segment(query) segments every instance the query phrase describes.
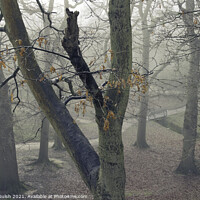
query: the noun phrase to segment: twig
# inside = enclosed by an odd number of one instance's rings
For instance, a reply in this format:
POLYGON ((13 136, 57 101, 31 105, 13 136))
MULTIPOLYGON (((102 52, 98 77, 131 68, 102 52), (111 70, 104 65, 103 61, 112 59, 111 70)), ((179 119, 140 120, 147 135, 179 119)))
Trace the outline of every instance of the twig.
POLYGON ((14 72, 14 73, 1 83, 0 88, 0 89, 9 81, 13 78, 15 79, 16 76, 19 70, 20 70, 18 66, 17 68, 14 72))
POLYGON ((13 110, 13 114, 14 113, 17 107, 20 103, 21 101, 19 97, 19 91, 18 84, 16 78, 16 76, 14 76, 14 80, 16 85, 17 92, 16 97, 18 100, 18 101, 13 110))
POLYGON ((82 95, 84 96, 72 96, 67 99, 64 103, 66 106, 68 102, 72 100, 86 99, 86 95, 82 95))
POLYGON ((42 6, 39 0, 36 0, 37 3, 40 9, 43 14, 43 19, 45 14, 46 15, 49 22, 49 27, 57 31, 58 32, 62 32, 64 36, 64 31, 62 30, 60 30, 52 26, 52 21, 50 17, 50 15, 54 12, 46 12, 42 6))
POLYGON ((42 122, 41 127, 38 128, 35 134, 35 136, 30 139, 27 140, 23 142, 24 144, 33 140, 37 137, 38 132, 42 129, 44 122, 44 121, 46 118, 45 116, 42 120, 42 122))

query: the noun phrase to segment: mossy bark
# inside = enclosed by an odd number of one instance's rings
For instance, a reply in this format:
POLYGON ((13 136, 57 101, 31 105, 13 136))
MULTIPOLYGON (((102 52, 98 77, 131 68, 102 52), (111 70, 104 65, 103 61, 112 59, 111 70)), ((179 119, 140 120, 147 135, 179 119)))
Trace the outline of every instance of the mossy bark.
MULTIPOLYGON (((113 87, 109 86, 106 94, 104 95, 109 98, 106 110, 111 111, 115 114, 115 119, 109 118, 109 128, 107 131, 103 128, 104 122, 103 115, 100 119, 97 114, 97 121, 99 128, 99 153, 100 161, 99 186, 99 190, 100 198, 96 199, 113 199, 111 200, 117 199, 121 200, 125 199, 125 180, 124 157, 122 137, 122 126, 125 113, 127 106, 129 95, 129 85, 124 88, 121 84, 120 87, 114 89, 113 87)), ((110 32, 111 39, 112 61, 112 69, 116 69, 118 72, 111 74, 109 80, 111 83, 116 82, 122 82, 128 80, 132 67, 132 38, 130 16, 130 1, 126 0, 125 1, 117 0, 110 0, 109 5, 109 10, 110 32)))
MULTIPOLYGON (((8 86, 7 84, 0 89, 0 194, 19 194, 20 190, 20 183, 18 173, 18 169, 16 157, 16 153, 14 136, 13 127, 13 123, 10 99, 8 93, 8 86)), ((4 77, 2 69, 0 69, 0 83, 4 81, 5 77, 4 77)))

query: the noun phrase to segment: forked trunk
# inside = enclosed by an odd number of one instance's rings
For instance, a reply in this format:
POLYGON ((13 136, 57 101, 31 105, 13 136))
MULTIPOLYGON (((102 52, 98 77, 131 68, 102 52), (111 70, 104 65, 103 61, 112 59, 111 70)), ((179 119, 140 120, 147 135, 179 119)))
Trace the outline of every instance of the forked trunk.
POLYGON ((98 128, 99 126, 99 146, 100 168, 98 185, 97 189, 99 196, 98 200, 125 200, 125 179, 124 156, 122 138, 122 126, 125 113, 128 101, 129 95, 129 87, 127 83, 124 87, 122 83, 124 80, 128 80, 128 78, 131 72, 132 64, 132 39, 130 17, 130 0, 121 1, 123 0, 110 0, 109 5, 110 37, 111 35, 111 47, 112 53, 111 60, 111 64, 112 69, 117 69, 117 73, 111 74, 109 79, 110 83, 118 83, 118 88, 113 88, 112 86, 108 86, 108 89, 105 95, 108 99, 106 106, 106 115, 99 117, 98 112, 96 113, 98 128), (105 123, 109 121, 109 126, 106 131, 105 123), (112 117, 108 117, 110 112, 115 115, 112 117))

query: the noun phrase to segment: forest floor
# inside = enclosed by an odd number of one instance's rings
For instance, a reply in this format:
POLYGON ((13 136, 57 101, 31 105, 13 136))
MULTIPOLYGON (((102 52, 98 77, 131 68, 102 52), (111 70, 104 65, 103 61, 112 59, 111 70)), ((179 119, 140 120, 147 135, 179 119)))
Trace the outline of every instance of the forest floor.
MULTIPOLYGON (((183 138, 181 135, 161 126, 151 120, 147 125, 147 141, 151 148, 144 150, 140 150, 133 146, 136 136, 137 124, 125 125, 123 133, 123 138, 125 154, 126 180, 126 199, 129 200, 200 200, 200 176, 190 175, 186 176, 175 174, 174 171, 177 167, 180 161, 182 148, 182 142, 183 138)), ((84 199, 88 200, 92 199, 92 196, 87 188, 84 184, 73 162, 66 151, 56 151, 51 148, 52 144, 50 142, 49 157, 56 165, 32 165, 38 154, 39 143, 25 144, 17 144, 17 154, 19 169, 19 173, 21 181, 30 186, 25 195, 53 195, 42 198, 33 198, 36 199, 84 199), (66 195, 64 196, 56 196, 57 195, 66 195)), ((98 139, 97 139, 97 130, 93 123, 88 124, 87 120, 82 124, 82 128, 86 135, 97 150, 98 139), (86 131, 88 127, 92 131, 86 131)), ((196 159, 200 161, 200 142, 198 139, 196 146, 196 159)))

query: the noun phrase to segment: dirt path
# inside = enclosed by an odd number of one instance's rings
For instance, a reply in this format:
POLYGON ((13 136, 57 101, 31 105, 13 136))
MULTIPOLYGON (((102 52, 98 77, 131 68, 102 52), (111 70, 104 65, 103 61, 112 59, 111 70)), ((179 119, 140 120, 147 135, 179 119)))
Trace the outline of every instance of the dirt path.
MULTIPOLYGON (((182 144, 182 136, 153 122, 148 122, 147 129, 147 141, 151 148, 146 150, 139 150, 132 145, 136 138, 137 125, 128 126, 124 129, 123 138, 125 150, 125 161, 127 181, 126 182, 126 192, 127 200, 200 200, 200 176, 183 176, 175 174, 173 172, 179 164, 179 160, 181 156, 182 144)), ((36 199, 85 199, 89 200, 93 198, 81 179, 75 166, 68 154, 65 151, 57 152, 50 148, 49 150, 49 156, 60 168, 53 166, 43 167, 45 166, 30 165, 38 155, 38 144, 29 144, 25 146, 21 145, 17 145, 17 155, 19 167, 20 180, 31 186, 26 195, 54 195, 48 198, 33 198, 36 199), (66 195, 64 196, 55 196, 55 195, 66 195)), ((196 159, 200 160, 200 141, 197 141, 196 159)), ((97 148, 98 141, 93 137, 93 145, 97 148)), ((50 147, 53 145, 50 142, 50 147)), ((91 133, 92 137, 94 133, 91 133)), ((30 197, 29 199, 34 199, 30 197)))

